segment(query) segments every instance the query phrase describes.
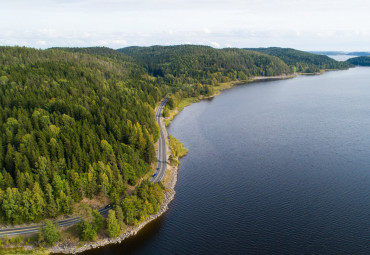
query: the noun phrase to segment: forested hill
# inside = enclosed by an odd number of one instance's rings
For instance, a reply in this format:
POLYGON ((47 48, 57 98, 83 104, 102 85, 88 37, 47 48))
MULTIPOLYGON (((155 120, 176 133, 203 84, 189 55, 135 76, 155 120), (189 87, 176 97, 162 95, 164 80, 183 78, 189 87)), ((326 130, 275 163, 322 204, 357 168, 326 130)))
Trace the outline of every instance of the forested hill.
POLYGON ((0 221, 10 223, 32 222, 48 217, 71 213, 73 204, 85 197, 93 197, 98 194, 115 199, 124 193, 126 183, 133 184, 149 170, 149 164, 155 160, 154 142, 158 139, 159 129, 155 122, 154 106, 166 93, 164 87, 156 86, 138 66, 123 61, 118 65, 108 57, 97 57, 93 55, 67 52, 62 50, 39 50, 16 47, 0 47, 0 208, 0 221), (121 67, 127 65, 131 66, 130 73, 121 67))
POLYGON ((291 67, 297 72, 308 73, 316 73, 321 71, 319 70, 330 69, 342 69, 349 68, 350 64, 343 62, 337 61, 327 56, 323 55, 319 55, 297 50, 288 48, 271 47, 269 48, 248 48, 248 50, 256 51, 280 58, 282 60, 291 67))
POLYGON ((239 49, 216 49, 206 46, 183 45, 177 46, 163 46, 141 47, 129 47, 117 50, 134 58, 140 64, 151 74, 157 77, 163 77, 167 83, 184 83, 191 84, 198 83, 215 85, 216 83, 239 79, 244 80, 249 76, 271 76, 291 73, 290 68, 282 61, 275 57, 255 52, 239 49))
POLYGON ((110 48, 104 47, 54 47, 56 48, 51 48, 48 50, 60 50, 68 52, 77 53, 82 53, 86 54, 93 55, 99 58, 105 57, 110 59, 110 61, 114 61, 115 63, 121 65, 119 64, 132 65, 138 67, 136 64, 136 60, 133 58, 116 50, 110 48))
POLYGON ((348 59, 349 60, 345 61, 353 65, 362 66, 370 66, 370 57, 368 56, 359 56, 361 57, 356 57, 348 59))

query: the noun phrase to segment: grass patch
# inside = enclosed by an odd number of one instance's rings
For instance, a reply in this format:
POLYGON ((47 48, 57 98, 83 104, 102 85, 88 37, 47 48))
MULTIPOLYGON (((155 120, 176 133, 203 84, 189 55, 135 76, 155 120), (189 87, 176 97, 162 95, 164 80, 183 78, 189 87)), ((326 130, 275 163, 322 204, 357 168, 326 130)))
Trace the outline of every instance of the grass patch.
POLYGON ((170 135, 169 138, 169 143, 172 153, 172 155, 176 158, 180 158, 184 156, 188 153, 188 149, 184 147, 182 143, 174 137, 170 135))
POLYGON ((244 84, 250 82, 250 80, 240 80, 236 81, 232 81, 223 83, 219 83, 219 84, 213 87, 216 93, 217 94, 218 94, 223 90, 229 89, 230 88, 234 86, 244 84))
POLYGON ((191 98, 186 98, 182 99, 178 104, 178 107, 175 109, 170 111, 169 113, 169 117, 165 118, 164 120, 165 126, 168 126, 176 115, 180 112, 187 106, 191 105, 192 103, 199 102, 200 100, 200 98, 196 97, 189 97, 191 98))
POLYGON ((44 249, 40 249, 26 250, 22 247, 20 248, 4 248, 0 249, 0 255, 47 255, 51 254, 44 249))

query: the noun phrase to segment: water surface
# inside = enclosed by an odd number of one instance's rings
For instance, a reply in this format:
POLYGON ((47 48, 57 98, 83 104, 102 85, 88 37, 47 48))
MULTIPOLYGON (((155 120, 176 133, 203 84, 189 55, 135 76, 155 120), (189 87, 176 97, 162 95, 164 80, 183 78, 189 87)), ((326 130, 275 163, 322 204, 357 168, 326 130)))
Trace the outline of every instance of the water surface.
POLYGON ((351 58, 357 57, 359 56, 353 55, 328 55, 328 57, 332 58, 338 61, 345 61, 351 58))
POLYGON ((169 211, 141 231, 137 236, 130 238, 119 245, 113 245, 84 253, 89 255, 96 254, 370 254, 370 81, 370 68, 356 68, 345 71, 328 72, 319 76, 301 76, 295 79, 254 83, 233 88, 210 100, 191 105, 178 115, 169 128, 169 133, 180 139, 189 150, 189 154, 181 160, 175 199, 170 205, 169 211))

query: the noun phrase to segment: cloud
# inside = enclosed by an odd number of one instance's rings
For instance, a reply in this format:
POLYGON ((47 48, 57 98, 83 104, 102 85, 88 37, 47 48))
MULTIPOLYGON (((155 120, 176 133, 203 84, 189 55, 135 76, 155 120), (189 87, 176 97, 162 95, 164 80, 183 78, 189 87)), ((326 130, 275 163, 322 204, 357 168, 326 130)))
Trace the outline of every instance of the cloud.
POLYGON ((0 27, 0 44, 25 45, 35 47, 70 46, 87 46, 102 45, 115 48, 129 45, 182 44, 189 42, 210 45, 214 47, 241 47, 282 46, 306 49, 370 50, 370 27, 363 24, 370 24, 369 8, 370 2, 361 0, 324 0, 313 0, 309 1, 297 0, 271 0, 265 1, 255 0, 126 0, 13 0, 3 2, 0 11, 1 20, 0 27))
POLYGON ((203 30, 205 34, 211 34, 212 32, 210 29, 206 28, 203 29, 203 30))
POLYGON ((216 48, 220 48, 220 44, 216 42, 210 42, 211 46, 215 47, 216 48))
POLYGON ((47 42, 43 40, 40 40, 35 42, 41 46, 43 46, 47 45, 47 42))

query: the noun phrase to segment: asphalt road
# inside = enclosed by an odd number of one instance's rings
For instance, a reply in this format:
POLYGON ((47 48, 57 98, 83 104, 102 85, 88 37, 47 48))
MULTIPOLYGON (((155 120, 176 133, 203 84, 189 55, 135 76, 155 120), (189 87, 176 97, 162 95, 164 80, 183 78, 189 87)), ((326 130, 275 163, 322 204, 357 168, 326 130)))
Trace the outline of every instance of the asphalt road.
POLYGON ((158 146, 157 157, 158 158, 156 170, 150 180, 152 182, 157 182, 161 181, 164 177, 166 171, 167 163, 166 146, 165 133, 166 131, 164 125, 161 120, 162 111, 168 100, 167 96, 161 103, 158 108, 156 114, 156 120, 160 128, 160 137, 158 142, 158 146))
MULTIPOLYGON (((157 182, 162 180, 165 174, 167 161, 166 150, 165 132, 166 132, 164 125, 161 121, 161 117, 163 109, 167 102, 168 98, 166 97, 161 103, 158 108, 156 114, 156 120, 160 128, 160 140, 159 138, 157 157, 158 158, 156 170, 155 174, 150 178, 150 182, 157 182)), ((25 227, 20 227, 0 229, 0 237, 7 236, 11 236, 25 234, 34 233, 39 231, 40 226, 43 226, 43 224, 38 224, 40 225, 36 225, 25 227)), ((81 221, 81 217, 74 217, 58 221, 59 226, 62 227, 71 226, 81 221)), ((107 216, 108 212, 111 207, 109 204, 105 207, 98 210, 103 216, 107 216)))
MULTIPOLYGON (((27 227, 18 227, 14 228, 0 229, 0 237, 7 236, 12 236, 16 235, 34 233, 39 231, 40 226, 43 226, 43 224, 38 224, 40 225, 35 225, 27 227)), ((80 217, 74 217, 72 218, 66 219, 58 221, 59 226, 62 227, 70 226, 75 224, 82 220, 81 219, 80 217)), ((103 216, 107 216, 108 212, 110 208, 110 204, 105 207, 98 210, 103 216)))

